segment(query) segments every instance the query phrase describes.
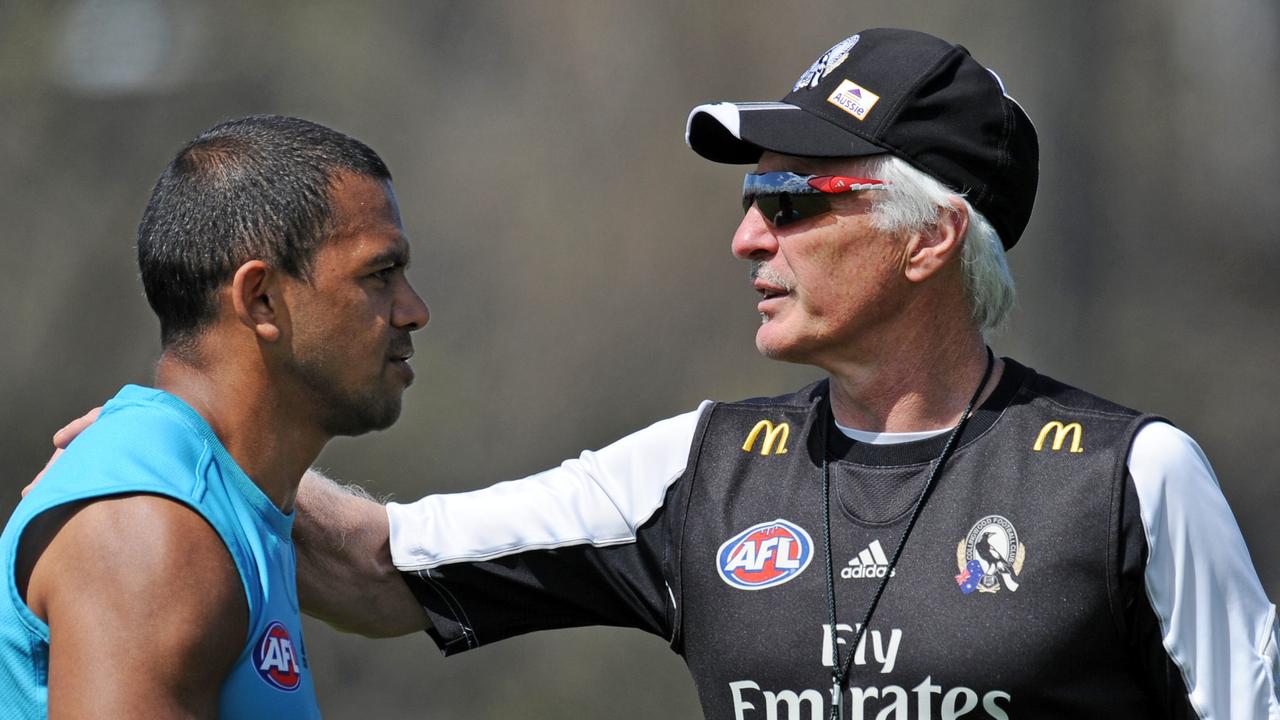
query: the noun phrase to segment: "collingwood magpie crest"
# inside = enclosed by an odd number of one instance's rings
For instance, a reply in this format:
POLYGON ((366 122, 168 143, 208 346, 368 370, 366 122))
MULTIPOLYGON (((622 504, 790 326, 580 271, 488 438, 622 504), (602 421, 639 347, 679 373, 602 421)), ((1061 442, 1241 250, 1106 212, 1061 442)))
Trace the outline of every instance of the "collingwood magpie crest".
POLYGON ((976 522, 957 547, 957 565, 960 572, 955 578, 962 592, 967 595, 976 591, 982 593, 997 593, 1003 588, 1014 593, 1020 586, 1016 578, 1020 576, 1026 556, 1026 545, 1020 542, 1016 529, 1008 519, 999 515, 989 515, 976 522))

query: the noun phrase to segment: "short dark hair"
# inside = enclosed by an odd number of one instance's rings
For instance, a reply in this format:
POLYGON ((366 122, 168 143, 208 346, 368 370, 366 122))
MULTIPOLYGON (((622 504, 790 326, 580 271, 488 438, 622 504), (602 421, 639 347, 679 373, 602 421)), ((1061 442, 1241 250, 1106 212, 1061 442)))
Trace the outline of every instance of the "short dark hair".
POLYGON ((204 132, 181 149, 157 181, 139 226, 137 252, 146 298, 160 320, 162 345, 166 350, 189 351, 198 335, 216 317, 216 290, 231 279, 237 267, 250 260, 260 259, 296 278, 308 279, 315 252, 330 234, 332 218, 328 192, 341 171, 390 181, 390 172, 376 153, 362 142, 316 123, 286 116, 250 116, 221 123, 204 132))

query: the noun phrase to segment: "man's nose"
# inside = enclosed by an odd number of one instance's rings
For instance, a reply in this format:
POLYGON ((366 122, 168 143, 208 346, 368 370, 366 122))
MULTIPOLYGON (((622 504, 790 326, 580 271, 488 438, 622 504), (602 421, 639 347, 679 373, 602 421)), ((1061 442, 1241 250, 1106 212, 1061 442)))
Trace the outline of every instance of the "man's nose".
POLYGON ((410 331, 415 331, 427 325, 430 319, 430 312, 427 304, 406 280, 403 290, 397 298, 393 311, 392 324, 397 327, 404 328, 410 331))
POLYGON ((765 219, 754 203, 746 212, 733 237, 731 248, 735 257, 745 260, 756 260, 771 257, 778 253, 778 243, 772 227, 765 219))

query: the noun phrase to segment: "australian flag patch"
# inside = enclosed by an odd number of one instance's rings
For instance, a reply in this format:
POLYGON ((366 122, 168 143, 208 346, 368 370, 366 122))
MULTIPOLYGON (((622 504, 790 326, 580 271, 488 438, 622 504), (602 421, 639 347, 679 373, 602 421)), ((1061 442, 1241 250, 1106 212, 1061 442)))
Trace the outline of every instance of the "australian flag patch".
POLYGON ((968 562, 965 567, 955 578, 963 594, 968 595, 975 591, 985 574, 979 561, 975 559, 968 562))

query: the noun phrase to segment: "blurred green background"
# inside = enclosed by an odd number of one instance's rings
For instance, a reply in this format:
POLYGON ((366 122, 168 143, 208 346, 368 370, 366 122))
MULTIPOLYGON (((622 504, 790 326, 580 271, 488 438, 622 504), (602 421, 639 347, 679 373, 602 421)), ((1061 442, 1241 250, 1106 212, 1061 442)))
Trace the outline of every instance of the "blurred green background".
MULTIPOLYGON (((415 251, 411 278, 433 308, 432 325, 417 336, 417 378, 399 425, 378 435, 334 441, 320 460, 330 472, 400 499, 473 488, 533 472, 701 401, 785 392, 817 376, 812 369, 764 361, 754 352, 755 301, 744 266, 728 254, 743 169, 702 162, 682 144, 685 113, 701 101, 778 99, 825 49, 860 28, 889 25, 923 29, 964 45, 1000 75, 1037 124, 1042 144, 1041 191, 1031 226, 1009 258, 1022 293, 1010 330, 992 340, 996 351, 1125 404, 1166 415, 1199 440, 1217 469, 1271 597, 1280 594, 1278 503, 1275 403, 1280 394, 1280 241, 1280 7, 1272 0, 1137 0, 1129 2, 598 2, 183 2, 160 0, 0 1, 0 381, 0 511, 6 516, 47 455, 52 431, 128 382, 148 383, 158 348, 158 327, 142 296, 133 256, 134 230, 153 181, 180 144, 220 119, 252 113, 286 113, 314 119, 363 139, 388 160, 415 251)), ((461 717, 694 717, 698 707, 681 662, 660 639, 614 628, 542 633, 444 660, 424 636, 372 642, 310 623, 306 637, 323 709, 332 718, 461 717)))

